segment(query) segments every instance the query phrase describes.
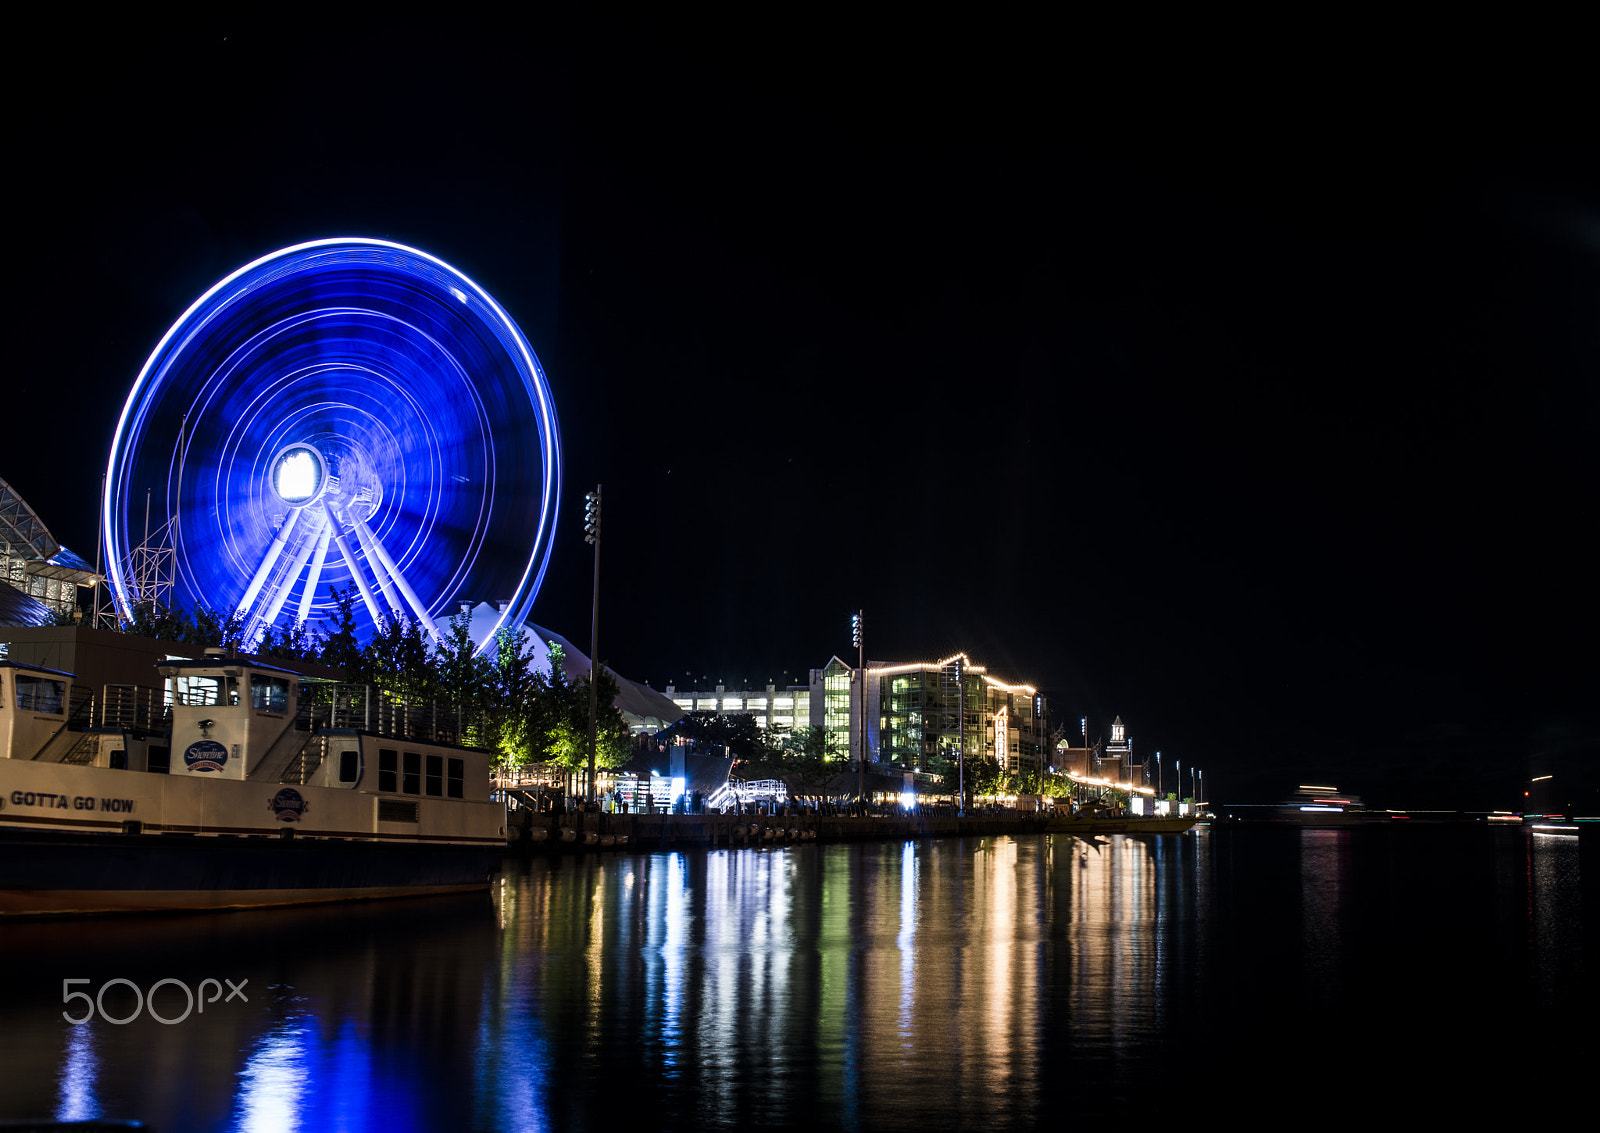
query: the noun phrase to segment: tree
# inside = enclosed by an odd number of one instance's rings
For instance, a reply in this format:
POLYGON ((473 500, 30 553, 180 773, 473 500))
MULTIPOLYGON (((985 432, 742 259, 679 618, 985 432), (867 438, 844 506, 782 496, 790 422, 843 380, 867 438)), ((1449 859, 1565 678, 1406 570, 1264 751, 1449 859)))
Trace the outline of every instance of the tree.
POLYGON ((131 634, 175 642, 181 641, 189 626, 188 618, 183 612, 154 602, 145 602, 132 606, 129 619, 124 623, 124 630, 131 634))
POLYGON ((184 636, 178 639, 181 643, 202 648, 230 647, 239 642, 243 634, 245 616, 237 611, 229 613, 217 610, 203 603, 193 608, 184 636))
POLYGON ((597 723, 595 733, 597 768, 608 769, 620 766, 628 761, 632 754, 632 743, 626 719, 615 704, 619 690, 615 677, 601 665, 594 665, 590 675, 579 679, 573 686, 581 711, 581 721, 585 730, 582 764, 587 765, 587 729, 589 718, 589 683, 592 678, 596 681, 595 698, 597 723))
POLYGON ((419 620, 388 613, 379 619, 360 656, 359 665, 368 682, 377 686, 391 697, 415 702, 432 701, 437 684, 436 659, 431 639, 419 620))
POLYGON ((365 683, 362 667, 362 650, 356 633, 355 606, 358 597, 356 587, 352 583, 343 588, 330 585, 329 592, 335 607, 335 618, 331 632, 324 630, 321 634, 321 663, 344 671, 346 681, 365 683))
POLYGON ((595 699, 597 708, 596 737, 596 768, 612 768, 624 763, 631 757, 631 744, 626 720, 615 706, 618 687, 614 677, 601 665, 592 665, 590 674, 573 681, 566 680, 560 648, 551 646, 551 675, 543 688, 546 749, 546 757, 571 769, 588 769, 590 681, 596 680, 595 699))
POLYGON ((976 795, 992 795, 999 794, 1005 785, 1005 775, 996 759, 988 755, 976 755, 967 757, 965 776, 969 792, 976 795))
POLYGON ((724 715, 708 710, 688 712, 670 731, 693 741, 726 747, 737 758, 765 764, 776 758, 778 753, 758 726, 753 715, 745 714, 724 715))
POLYGON ((840 769, 842 754, 836 736, 823 727, 802 727, 785 737, 780 764, 781 776, 790 784, 804 788, 821 787, 840 769))
MULTIPOLYGON (((551 730, 550 691, 547 681, 533 667, 536 655, 526 630, 511 631, 501 628, 494 639, 494 657, 489 669, 488 694, 489 746, 500 754, 501 763, 520 764, 544 758, 551 730)), ((553 680, 564 683, 560 648, 552 646, 549 655, 553 680)))
POLYGON ((255 655, 284 659, 318 660, 323 652, 323 644, 318 633, 297 620, 292 625, 279 629, 271 625, 264 627, 262 639, 255 649, 255 655))
POLYGON ((463 609, 451 618, 448 631, 437 647, 436 670, 437 674, 436 695, 452 711, 459 722, 461 743, 469 746, 492 747, 488 716, 495 673, 494 662, 479 650, 471 635, 470 612, 463 609))
POLYGON ((225 614, 203 604, 187 612, 153 602, 135 605, 125 626, 127 633, 176 642, 198 648, 230 646, 238 641, 243 631, 243 617, 237 613, 225 614))

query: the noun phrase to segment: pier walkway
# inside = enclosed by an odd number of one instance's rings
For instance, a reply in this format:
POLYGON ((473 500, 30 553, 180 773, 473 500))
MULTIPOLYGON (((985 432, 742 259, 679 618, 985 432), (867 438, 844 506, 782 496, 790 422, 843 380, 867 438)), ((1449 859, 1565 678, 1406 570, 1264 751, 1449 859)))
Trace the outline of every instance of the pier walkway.
POLYGON ((542 813, 520 810, 511 815, 511 844, 530 849, 608 849, 713 848, 872 840, 1035 833, 1043 828, 1043 816, 1023 812, 986 812, 965 816, 911 813, 865 816, 815 814, 783 815, 542 813))

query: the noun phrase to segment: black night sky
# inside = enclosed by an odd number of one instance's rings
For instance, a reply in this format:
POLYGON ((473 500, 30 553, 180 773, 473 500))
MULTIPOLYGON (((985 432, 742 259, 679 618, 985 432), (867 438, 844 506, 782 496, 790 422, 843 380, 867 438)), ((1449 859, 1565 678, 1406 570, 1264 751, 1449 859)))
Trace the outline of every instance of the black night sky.
POLYGON ((32 78, 12 76, 11 173, 21 258, 13 278, 3 471, 61 539, 92 560, 97 485, 122 399, 155 341, 201 290, 249 259, 313 237, 371 234, 430 250, 481 282, 518 320, 547 368, 564 436, 563 528, 535 620, 586 644, 591 557, 581 537, 583 491, 605 483, 601 653, 617 670, 653 685, 785 683, 849 650, 849 613, 864 608, 870 657, 912 661, 964 649, 1003 676, 1040 686, 1058 719, 1102 733, 1120 713, 1140 752, 1203 767, 1217 799, 1271 802, 1303 782, 1333 782, 1377 805, 1514 807, 1527 777, 1556 768, 1593 814, 1600 747, 1594 553, 1600 306, 1600 190, 1590 87, 1559 58, 1330 35, 1199 31, 1032 24, 1014 11, 962 26, 635 23, 529 15, 518 28, 367 21, 334 26, 260 20, 37 31, 32 78))

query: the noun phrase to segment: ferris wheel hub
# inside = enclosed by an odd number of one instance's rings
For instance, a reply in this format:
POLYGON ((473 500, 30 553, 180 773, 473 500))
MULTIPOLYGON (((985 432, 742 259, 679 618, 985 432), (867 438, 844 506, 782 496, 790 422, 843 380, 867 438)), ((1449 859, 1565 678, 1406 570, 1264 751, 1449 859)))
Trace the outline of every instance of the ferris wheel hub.
POLYGON ((304 507, 315 503, 328 487, 327 464, 321 453, 313 446, 302 443, 294 443, 283 448, 274 458, 271 465, 270 484, 278 499, 291 506, 304 507))

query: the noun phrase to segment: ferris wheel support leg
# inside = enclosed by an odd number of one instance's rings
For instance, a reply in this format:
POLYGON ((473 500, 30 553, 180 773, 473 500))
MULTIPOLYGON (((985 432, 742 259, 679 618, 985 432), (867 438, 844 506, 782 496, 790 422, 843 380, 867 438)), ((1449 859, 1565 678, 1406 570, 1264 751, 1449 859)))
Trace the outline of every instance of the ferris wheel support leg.
POLYGON ((373 551, 376 539, 359 517, 349 515, 352 525, 369 567, 384 598, 397 618, 405 618, 405 609, 395 591, 388 573, 393 568, 388 566, 389 561, 386 555, 380 556, 373 551))
POLYGON ((350 549, 347 541, 337 528, 337 519, 332 530, 332 538, 353 578, 375 625, 381 625, 383 619, 370 587, 360 569, 350 549))
POLYGON ((247 615, 259 595, 261 589, 272 568, 276 565, 282 554, 289 536, 295 526, 302 508, 291 508, 270 545, 260 565, 248 586, 236 612, 241 616, 247 615))
POLYGON ((420 622, 439 644, 443 644, 441 636, 432 618, 381 542, 358 517, 353 519, 358 535, 362 536, 368 547, 370 553, 375 552, 378 560, 389 575, 420 622))
POLYGON ((283 576, 258 627, 252 626, 245 636, 246 641, 252 641, 275 622, 319 540, 318 536, 326 519, 311 520, 315 524, 301 539, 302 544, 289 569, 283 576))
POLYGON ((301 600, 297 616, 297 625, 303 626, 308 619, 314 602, 316 590, 327 555, 331 536, 325 526, 317 542, 316 552, 301 600))

